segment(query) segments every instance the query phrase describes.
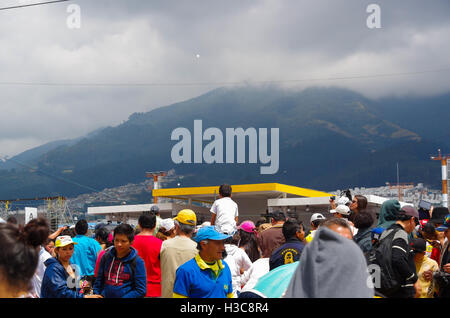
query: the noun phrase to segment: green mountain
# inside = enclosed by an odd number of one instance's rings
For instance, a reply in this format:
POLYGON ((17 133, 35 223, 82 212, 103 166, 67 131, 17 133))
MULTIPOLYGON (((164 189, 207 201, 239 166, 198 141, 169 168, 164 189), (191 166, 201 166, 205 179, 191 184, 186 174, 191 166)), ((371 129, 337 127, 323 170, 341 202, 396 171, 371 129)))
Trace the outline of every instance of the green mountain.
MULTIPOLYGON (((132 114, 127 121, 120 125, 103 129, 88 138, 83 138, 73 143, 63 144, 31 159, 25 163, 35 169, 27 169, 22 166, 12 170, 0 170, 0 194, 2 198, 34 197, 60 194, 70 196, 125 184, 141 182, 145 179, 145 172, 173 169, 184 178, 177 181, 183 186, 213 185, 227 182, 232 184, 266 182, 277 182, 325 190, 358 186, 377 186, 396 180, 396 162, 400 163, 400 182, 421 182, 438 188, 440 184, 440 167, 428 157, 439 149, 449 146, 448 138, 436 139, 446 131, 436 128, 448 121, 449 95, 417 99, 386 98, 379 100, 371 100, 353 91, 336 88, 311 88, 301 91, 285 90, 271 86, 260 87, 220 88, 198 97, 143 113, 132 114), (171 149, 178 142, 171 140, 172 130, 182 126, 194 134, 194 120, 202 120, 203 128, 216 127, 225 135, 226 128, 279 128, 279 171, 272 175, 260 175, 262 163, 222 164, 173 164, 171 157, 171 149)), ((204 148, 210 141, 203 141, 204 148)))

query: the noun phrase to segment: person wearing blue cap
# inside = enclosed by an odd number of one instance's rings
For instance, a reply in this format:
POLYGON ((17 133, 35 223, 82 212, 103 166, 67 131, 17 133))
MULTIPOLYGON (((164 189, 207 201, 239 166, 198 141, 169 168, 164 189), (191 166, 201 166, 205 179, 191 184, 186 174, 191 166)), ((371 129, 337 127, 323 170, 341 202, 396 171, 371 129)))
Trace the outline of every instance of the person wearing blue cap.
POLYGON ((173 291, 173 298, 233 298, 232 278, 230 268, 226 262, 222 260, 224 250, 225 252, 224 240, 230 237, 215 230, 214 226, 207 226, 200 229, 194 239, 197 243, 198 254, 192 259, 183 264, 177 269, 173 291))

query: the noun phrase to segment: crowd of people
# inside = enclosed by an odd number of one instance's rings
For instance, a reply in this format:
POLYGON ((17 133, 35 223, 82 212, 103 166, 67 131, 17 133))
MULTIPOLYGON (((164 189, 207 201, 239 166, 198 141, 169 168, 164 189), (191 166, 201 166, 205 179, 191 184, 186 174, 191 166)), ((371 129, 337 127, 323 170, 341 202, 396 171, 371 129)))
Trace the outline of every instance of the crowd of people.
POLYGON ((428 211, 417 211, 412 205, 401 206, 397 200, 388 200, 383 203, 376 218, 367 209, 367 199, 363 196, 346 194, 337 199, 330 197, 331 217, 327 218, 321 213, 312 214, 308 224, 286 216, 282 210, 274 211, 256 222, 246 220, 239 222, 238 205, 233 201, 231 186, 224 184, 219 187, 219 198, 212 204, 210 221, 199 225, 195 211, 183 208, 174 218, 162 219, 156 206, 139 216, 137 228, 123 222, 110 231, 106 224, 98 224, 93 234, 88 236, 88 222, 80 219, 73 228, 63 227, 51 234, 47 221, 42 218, 32 220, 24 226, 12 219, 0 224, 0 297, 61 298, 329 298, 417 298, 450 297, 450 214, 446 207, 437 207, 428 211))

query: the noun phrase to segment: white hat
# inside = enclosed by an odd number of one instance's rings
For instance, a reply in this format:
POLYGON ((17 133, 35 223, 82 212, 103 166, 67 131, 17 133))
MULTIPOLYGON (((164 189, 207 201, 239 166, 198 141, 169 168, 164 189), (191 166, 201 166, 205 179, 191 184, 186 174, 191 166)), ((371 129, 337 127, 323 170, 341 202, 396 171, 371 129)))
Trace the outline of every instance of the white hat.
POLYGON ((343 215, 348 215, 350 214, 350 210, 348 206, 344 205, 339 205, 335 208, 337 209, 330 210, 330 213, 339 213, 343 215))
POLYGON ((317 220, 325 219, 325 217, 320 213, 316 213, 312 215, 310 220, 310 224, 311 223, 317 220))
POLYGON ((160 224, 160 227, 163 227, 166 231, 170 231, 175 225, 173 219, 169 218, 165 219, 163 219, 160 224))

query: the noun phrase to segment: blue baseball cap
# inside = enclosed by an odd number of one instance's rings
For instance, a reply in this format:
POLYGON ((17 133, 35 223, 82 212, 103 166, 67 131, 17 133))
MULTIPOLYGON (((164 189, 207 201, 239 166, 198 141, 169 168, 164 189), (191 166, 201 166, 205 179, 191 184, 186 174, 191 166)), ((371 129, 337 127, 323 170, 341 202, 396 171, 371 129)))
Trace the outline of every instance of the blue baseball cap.
POLYGON ((379 240, 381 236, 382 233, 385 229, 381 227, 376 227, 371 230, 371 238, 374 239, 379 240))
POLYGON ((447 215, 446 215, 443 221, 443 224, 435 229, 437 230, 435 231, 444 231, 448 229, 450 229, 450 214, 449 214, 447 215))
POLYGON ((221 233, 216 230, 214 226, 207 226, 200 229, 199 229, 194 239, 197 243, 198 243, 203 240, 224 240, 230 237, 230 235, 226 235, 221 233))

